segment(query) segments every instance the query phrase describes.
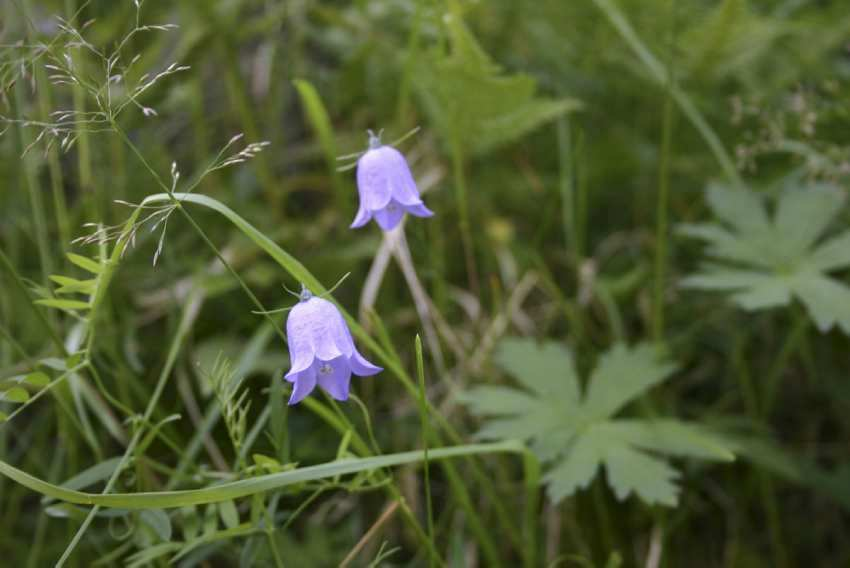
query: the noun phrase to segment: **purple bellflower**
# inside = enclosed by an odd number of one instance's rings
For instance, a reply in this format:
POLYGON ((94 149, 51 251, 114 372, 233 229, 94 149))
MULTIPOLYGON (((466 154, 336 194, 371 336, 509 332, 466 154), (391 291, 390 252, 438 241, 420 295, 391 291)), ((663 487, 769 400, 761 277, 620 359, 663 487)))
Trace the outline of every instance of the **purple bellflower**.
POLYGON ((426 207, 422 201, 417 187, 405 158, 399 151, 392 147, 381 143, 380 137, 369 131, 369 148, 357 161, 357 183, 360 200, 360 206, 351 228, 363 227, 373 217, 382 230, 389 231, 397 226, 406 212, 419 217, 430 217, 434 213, 426 207))
POLYGON ((329 301, 314 295, 302 285, 299 301, 290 311, 286 324, 291 363, 291 369, 284 377, 295 385, 289 401, 290 405, 296 404, 310 394, 317 384, 336 400, 348 400, 351 375, 366 376, 374 375, 383 370, 365 359, 356 349, 348 326, 337 307, 329 301))

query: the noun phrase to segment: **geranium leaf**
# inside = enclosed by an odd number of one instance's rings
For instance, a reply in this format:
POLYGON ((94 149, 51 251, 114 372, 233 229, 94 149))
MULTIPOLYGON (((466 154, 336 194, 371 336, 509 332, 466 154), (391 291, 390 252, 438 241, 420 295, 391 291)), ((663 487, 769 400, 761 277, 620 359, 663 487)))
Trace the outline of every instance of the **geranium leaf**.
POLYGON ((660 361, 656 349, 650 345, 642 345, 631 349, 623 345, 616 345, 601 357, 596 369, 592 375, 583 406, 584 414, 593 419, 608 418, 630 401, 669 376, 674 371, 674 366, 660 361))
POLYGON ((621 344, 613 347, 601 356, 589 382, 586 393, 582 396, 569 351, 555 342, 538 343, 527 339, 507 338, 499 345, 495 361, 514 376, 526 390, 502 386, 483 386, 474 388, 459 396, 471 412, 486 419, 477 436, 488 439, 522 439, 540 460, 551 465, 544 478, 550 499, 556 502, 587 486, 593 479, 601 466, 606 467, 609 484, 620 499, 632 493, 650 503, 672 505, 677 501, 676 470, 666 463, 663 454, 714 460, 732 460, 732 454, 707 431, 672 419, 642 420, 614 420, 612 416, 650 388, 667 378, 675 367, 661 357, 656 347, 646 344, 631 348, 621 344))
POLYGON ((709 242, 708 255, 721 260, 732 261, 734 265, 705 265, 699 273, 685 278, 681 283, 687 287, 728 292, 731 300, 744 309, 752 311, 788 305, 793 297, 802 302, 818 329, 824 332, 836 325, 850 335, 850 288, 826 273, 850 265, 850 232, 843 233, 818 246, 817 242, 841 208, 845 197, 835 187, 827 184, 813 184, 805 187, 787 190, 779 197, 775 215, 769 223, 760 198, 752 191, 711 186, 706 190, 707 200, 718 218, 733 228, 734 232, 719 224, 684 225, 679 232, 709 242))

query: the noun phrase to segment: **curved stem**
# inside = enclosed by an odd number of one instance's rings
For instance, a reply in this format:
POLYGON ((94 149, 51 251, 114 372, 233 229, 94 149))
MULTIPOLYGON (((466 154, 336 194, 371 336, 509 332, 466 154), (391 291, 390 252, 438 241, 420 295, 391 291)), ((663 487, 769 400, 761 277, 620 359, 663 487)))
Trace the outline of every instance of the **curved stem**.
MULTIPOLYGON (((193 490, 128 493, 99 494, 76 491, 52 484, 28 474, 0 460, 0 473, 40 494, 70 503, 84 505, 94 505, 96 509, 103 507, 139 510, 172 508, 222 502, 280 489, 289 485, 377 469, 422 462, 425 456, 423 451, 417 450, 359 459, 343 459, 319 465, 295 469, 193 490)), ((515 440, 495 443, 475 444, 429 449, 428 459, 433 460, 492 453, 521 453, 525 451, 524 446, 515 440)))

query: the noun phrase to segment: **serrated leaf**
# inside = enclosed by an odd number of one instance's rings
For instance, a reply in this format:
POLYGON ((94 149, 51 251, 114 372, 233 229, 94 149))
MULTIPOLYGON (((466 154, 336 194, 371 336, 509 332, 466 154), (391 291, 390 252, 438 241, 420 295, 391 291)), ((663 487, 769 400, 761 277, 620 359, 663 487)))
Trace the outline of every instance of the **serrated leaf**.
POLYGON ((506 75, 488 57, 464 23, 460 13, 455 11, 446 21, 452 53, 446 54, 436 50, 422 58, 415 80, 419 96, 426 112, 446 140, 460 145, 473 155, 485 153, 503 144, 513 141, 539 126, 566 113, 580 108, 581 104, 575 99, 554 100, 535 95, 536 83, 533 77, 520 73, 506 75))
POLYGON ((497 348, 495 359, 498 364, 513 374, 527 391, 504 386, 484 386, 471 389, 458 397, 473 414, 486 418, 477 436, 489 439, 519 439, 525 441, 540 460, 551 465, 544 477, 549 498, 556 502, 589 485, 599 470, 605 468, 609 484, 621 500, 632 493, 649 503, 675 505, 677 496, 676 471, 665 460, 664 455, 722 461, 734 458, 719 438, 703 428, 671 419, 639 420, 614 419, 613 415, 649 389, 669 377, 675 367, 662 357, 656 347, 646 344, 634 346, 616 345, 601 356, 582 396, 569 351, 552 341, 542 344, 527 339, 507 338, 497 348))
POLYGON ((726 292, 735 304, 749 311, 785 306, 794 298, 802 303, 820 331, 824 332, 835 326, 850 336, 850 288, 826 273, 850 265, 850 232, 843 233, 818 246, 818 241, 840 210, 845 200, 843 193, 826 183, 787 190, 779 197, 775 215, 770 219, 760 198, 751 191, 711 186, 707 189, 707 200, 718 218, 732 228, 716 225, 689 225, 682 227, 681 233, 708 242, 707 255, 735 264, 706 264, 698 274, 687 277, 681 282, 685 287, 726 292))
POLYGON ((539 343, 527 338, 505 338, 499 345, 494 360, 498 365, 522 382, 524 386, 536 393, 545 396, 551 394, 577 403, 580 397, 578 380, 575 372, 571 353, 563 346, 553 342, 539 343))
POLYGON ((91 307, 87 302, 72 300, 57 299, 53 298, 49 299, 36 300, 35 303, 41 305, 49 307, 56 308, 63 310, 87 310, 91 307))
POLYGON ((825 230, 841 209, 844 202, 844 194, 831 185, 816 184, 810 187, 786 192, 780 197, 774 221, 774 234, 783 238, 782 245, 790 258, 798 258, 803 256, 825 230))
POLYGON ((739 189, 726 187, 718 184, 710 184, 706 192, 706 199, 710 207, 719 218, 740 232, 766 232, 770 230, 770 224, 762 200, 758 194, 750 191, 743 191, 739 189))
POLYGON ((591 430, 587 435, 580 437, 559 462, 547 474, 544 479, 547 483, 547 493, 550 499, 556 503, 580 489, 586 488, 596 475, 601 464, 602 458, 600 451, 602 447, 591 430))
POLYGON ((667 463, 646 453, 638 451, 628 446, 618 446, 614 445, 606 452, 605 467, 608 481, 618 499, 624 500, 630 493, 634 493, 647 503, 656 503, 669 506, 676 506, 678 498, 678 488, 675 483, 679 473, 667 463))
POLYGON ((641 345, 631 349, 623 345, 616 345, 601 357, 597 366, 591 377, 583 406, 583 410, 586 416, 593 419, 609 417, 621 409, 624 405, 656 384, 666 379, 674 371, 674 366, 660 360, 656 348, 650 345, 641 345))
POLYGON ((846 231, 830 239, 829 239, 817 248, 807 259, 807 263, 815 269, 821 271, 831 271, 837 269, 843 268, 850 265, 850 231, 846 231))
POLYGON ((71 263, 85 270, 94 274, 99 274, 103 271, 101 265, 97 262, 89 258, 73 253, 67 253, 67 257, 71 263))

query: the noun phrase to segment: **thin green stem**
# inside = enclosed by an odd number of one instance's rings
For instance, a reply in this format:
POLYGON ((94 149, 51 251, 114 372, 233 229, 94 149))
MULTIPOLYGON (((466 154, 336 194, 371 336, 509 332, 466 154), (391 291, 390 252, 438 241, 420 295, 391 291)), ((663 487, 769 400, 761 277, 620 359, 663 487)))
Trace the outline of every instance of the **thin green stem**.
POLYGON ((469 284, 473 294, 478 295, 480 287, 478 273, 474 253, 474 245, 469 218, 468 205, 468 195, 466 179, 464 154, 460 142, 455 139, 452 144, 452 163, 461 237, 469 284))
POLYGON ((654 270, 652 336, 654 341, 659 344, 663 341, 665 326, 665 305, 666 267, 668 252, 668 211, 670 176, 670 165, 672 149, 673 119, 673 100, 674 74, 673 57, 675 49, 675 23, 674 10, 675 0, 670 1, 670 38, 667 56, 665 95, 662 120, 662 128, 656 213, 656 240, 654 270))
MULTIPOLYGON (((417 364, 417 371, 419 382, 420 400, 419 398, 420 415, 422 434, 422 441, 424 449, 424 459, 423 468, 425 488, 427 519, 428 537, 431 542, 434 542, 434 525, 430 483, 430 478, 428 452, 429 425, 427 405, 427 398, 425 385, 424 366, 421 337, 417 334, 415 338, 415 349, 417 364)), ((434 567, 435 561, 433 554, 429 556, 429 564, 434 567)))

